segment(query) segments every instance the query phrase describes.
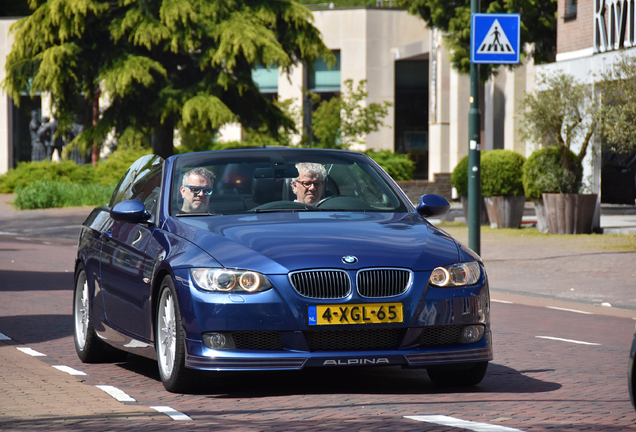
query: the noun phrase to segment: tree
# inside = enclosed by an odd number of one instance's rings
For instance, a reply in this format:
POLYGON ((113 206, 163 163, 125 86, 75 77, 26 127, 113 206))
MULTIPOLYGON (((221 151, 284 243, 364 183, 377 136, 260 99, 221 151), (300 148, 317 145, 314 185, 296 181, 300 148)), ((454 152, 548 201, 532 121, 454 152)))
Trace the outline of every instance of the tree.
MULTIPOLYGON (((420 16, 430 27, 439 29, 446 34, 446 41, 450 54, 452 67, 463 73, 468 73, 470 68, 470 38, 471 10, 470 1, 464 0, 395 0, 402 6, 408 9, 410 13, 420 16)), ((531 54, 536 64, 554 61, 556 50, 556 36, 557 0, 483 0, 481 4, 481 13, 519 13, 521 17, 520 39, 522 48, 527 43, 534 43, 534 49, 531 54)), ((492 73, 497 65, 481 65, 482 71, 481 77, 485 80, 492 73)), ((525 59, 525 54, 522 50, 521 59, 525 59)))
POLYGON ((355 90, 353 80, 344 81, 344 91, 339 95, 327 101, 322 101, 312 116, 312 122, 313 132, 318 142, 313 146, 325 148, 348 148, 354 144, 363 144, 366 134, 377 131, 383 124, 382 119, 388 115, 388 108, 393 105, 386 101, 381 104, 373 103, 364 106, 363 104, 368 95, 366 88, 366 80, 361 80, 355 90))
POLYGON ((606 72, 601 75, 601 80, 597 86, 602 99, 602 125, 601 132, 603 136, 603 144, 604 150, 609 150, 618 153, 630 153, 636 146, 636 56, 623 55, 606 72))
POLYGON ((2 86, 17 103, 21 92, 50 92, 55 115, 63 132, 73 121, 73 116, 87 104, 93 107, 91 124, 72 143, 85 149, 102 140, 114 130, 121 145, 142 141, 151 135, 155 153, 164 157, 172 154, 174 128, 209 133, 228 122, 237 122, 254 129, 264 125, 275 134, 280 128, 294 130, 294 123, 261 94, 252 78, 252 70, 258 64, 270 67, 280 67, 286 72, 304 60, 310 65, 320 56, 329 61, 331 54, 323 44, 319 32, 312 24, 312 13, 297 2, 288 0, 28 0, 33 13, 11 26, 15 41, 5 67, 7 74, 2 86), (109 103, 96 110, 102 93, 109 103))
POLYGON ((586 155, 589 144, 603 116, 603 110, 593 86, 588 85, 563 72, 559 71, 554 73, 540 75, 537 80, 538 92, 526 94, 524 104, 527 110, 523 115, 521 134, 523 138, 543 147, 553 146, 559 150, 562 178, 560 182, 560 188, 562 193, 578 193, 582 182, 582 162, 586 155), (581 148, 573 158, 571 150, 574 143, 581 143, 581 148))

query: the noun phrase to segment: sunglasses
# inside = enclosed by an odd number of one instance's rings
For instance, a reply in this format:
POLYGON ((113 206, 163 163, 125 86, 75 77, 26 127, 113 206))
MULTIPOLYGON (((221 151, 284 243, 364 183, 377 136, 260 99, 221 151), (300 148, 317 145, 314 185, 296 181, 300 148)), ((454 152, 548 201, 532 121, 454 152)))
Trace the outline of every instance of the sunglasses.
POLYGON ((187 185, 183 186, 189 188, 191 192, 195 195, 199 194, 199 193, 203 192, 204 195, 208 196, 212 195, 213 191, 213 188, 209 187, 205 187, 193 186, 192 186, 187 185))

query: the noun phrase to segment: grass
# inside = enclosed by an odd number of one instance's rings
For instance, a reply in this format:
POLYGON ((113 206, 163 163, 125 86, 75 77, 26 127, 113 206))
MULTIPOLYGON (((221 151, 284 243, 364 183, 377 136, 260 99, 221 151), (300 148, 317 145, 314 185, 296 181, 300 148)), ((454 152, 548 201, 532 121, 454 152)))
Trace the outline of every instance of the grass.
MULTIPOLYGON (((517 229, 493 229, 488 226, 481 226, 481 237, 482 243, 490 241, 496 242, 505 241, 505 238, 523 240, 529 242, 541 242, 547 249, 551 246, 575 249, 627 251, 631 251, 636 250, 636 234, 627 235, 617 234, 591 234, 561 235, 542 233, 533 227, 525 227, 517 229)), ((468 228, 466 224, 457 222, 443 222, 436 225, 455 237, 463 243, 468 245, 468 228)))
POLYGON ((114 188, 114 186, 104 186, 92 183, 86 184, 72 184, 64 182, 45 180, 38 180, 28 185, 20 187, 16 190, 13 204, 18 210, 52 208, 82 206, 98 206, 103 205, 109 202, 114 188))

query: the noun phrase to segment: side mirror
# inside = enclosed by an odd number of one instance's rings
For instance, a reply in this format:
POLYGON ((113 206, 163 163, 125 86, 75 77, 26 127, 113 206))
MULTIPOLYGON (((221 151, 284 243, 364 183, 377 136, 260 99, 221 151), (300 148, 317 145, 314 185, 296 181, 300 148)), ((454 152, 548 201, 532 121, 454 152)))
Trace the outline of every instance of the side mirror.
POLYGON ((439 195, 433 194, 428 194, 420 197, 416 209, 418 213, 424 217, 428 217, 439 216, 446 214, 450 208, 449 202, 443 197, 439 195))
POLYGON ((144 222, 150 219, 151 215, 147 210, 142 202, 138 200, 125 200, 114 205, 110 212, 111 218, 117 221, 136 223, 144 222))

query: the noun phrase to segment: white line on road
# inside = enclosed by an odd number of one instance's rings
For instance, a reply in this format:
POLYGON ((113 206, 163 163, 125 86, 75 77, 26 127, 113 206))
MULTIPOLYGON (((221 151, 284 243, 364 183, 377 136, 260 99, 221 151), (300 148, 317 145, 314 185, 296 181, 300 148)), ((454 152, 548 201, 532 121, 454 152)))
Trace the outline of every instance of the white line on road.
POLYGON ((492 302, 502 303, 509 304, 514 304, 513 302, 509 301, 505 301, 501 300, 491 299, 492 302))
POLYGON ((167 415, 173 419, 174 420, 180 421, 187 420, 193 420, 189 416, 173 409, 173 408, 166 406, 151 406, 150 408, 167 415))
POLYGON ((81 376, 83 375, 87 375, 87 374, 83 372, 64 365, 53 365, 53 368, 55 368, 59 370, 67 373, 71 375, 81 376))
POLYGON ((0 334, 0 340, 11 340, 11 338, 1 333, 0 334))
POLYGON ((117 400, 121 402, 136 402, 136 400, 127 394, 123 391, 113 386, 105 385, 97 385, 96 387, 102 390, 117 400))
POLYGON ((22 347, 17 347, 18 350, 26 354, 33 356, 46 356, 45 354, 41 353, 30 348, 22 347))
POLYGON ((446 426, 461 428, 478 432, 522 432, 521 430, 512 428, 484 423, 473 422, 442 415, 432 415, 428 416, 405 416, 405 418, 424 422, 433 423, 446 426))
POLYGON ((588 345, 599 346, 602 344, 573 340, 560 338, 545 336, 536 336, 536 338, 548 339, 549 340, 561 341, 579 344, 588 345))
POLYGON ((572 309, 563 308, 550 306, 546 306, 546 308, 551 309, 563 311, 567 311, 577 313, 583 314, 594 315, 594 313, 583 311, 572 309))

